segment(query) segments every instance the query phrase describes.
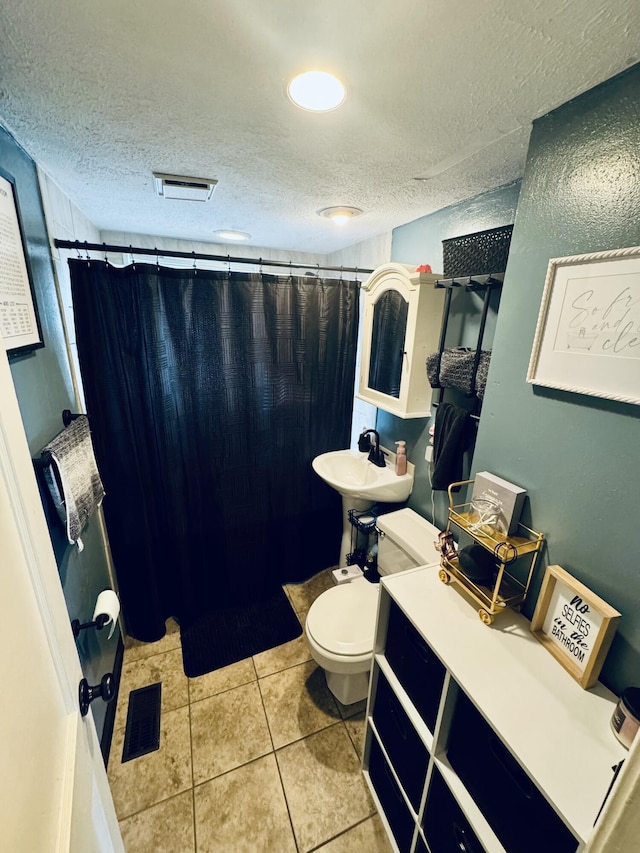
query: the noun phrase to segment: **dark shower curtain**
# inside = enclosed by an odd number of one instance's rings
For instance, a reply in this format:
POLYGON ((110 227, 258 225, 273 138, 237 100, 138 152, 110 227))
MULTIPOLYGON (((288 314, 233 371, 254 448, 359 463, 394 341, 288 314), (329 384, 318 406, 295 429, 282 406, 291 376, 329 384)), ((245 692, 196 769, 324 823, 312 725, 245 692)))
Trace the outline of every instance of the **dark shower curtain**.
POLYGON ((337 561, 341 524, 340 498, 311 471, 311 459, 320 453, 349 446, 358 319, 358 283, 315 278, 164 268, 143 263, 120 269, 99 261, 70 260, 78 352, 95 450, 106 493, 104 509, 127 630, 140 640, 154 641, 164 634, 166 617, 188 621, 208 611, 258 601, 284 582, 301 581, 337 561))

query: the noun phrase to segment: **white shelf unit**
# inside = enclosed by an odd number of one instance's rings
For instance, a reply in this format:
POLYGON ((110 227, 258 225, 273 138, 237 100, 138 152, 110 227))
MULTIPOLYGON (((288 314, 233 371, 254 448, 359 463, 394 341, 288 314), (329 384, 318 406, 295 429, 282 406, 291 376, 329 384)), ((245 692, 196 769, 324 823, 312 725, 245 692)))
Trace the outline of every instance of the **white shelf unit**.
POLYGON ((382 580, 367 718, 363 770, 393 847, 401 853, 464 851, 471 853, 530 853, 532 843, 555 853, 584 850, 613 777, 613 769, 627 754, 610 729, 610 718, 618 699, 600 683, 585 692, 530 633, 528 619, 509 609, 491 628, 483 624, 458 588, 441 584, 436 566, 405 571, 382 580), (495 753, 487 762, 482 750, 486 742, 495 753), (503 772, 507 786, 501 789, 503 772))

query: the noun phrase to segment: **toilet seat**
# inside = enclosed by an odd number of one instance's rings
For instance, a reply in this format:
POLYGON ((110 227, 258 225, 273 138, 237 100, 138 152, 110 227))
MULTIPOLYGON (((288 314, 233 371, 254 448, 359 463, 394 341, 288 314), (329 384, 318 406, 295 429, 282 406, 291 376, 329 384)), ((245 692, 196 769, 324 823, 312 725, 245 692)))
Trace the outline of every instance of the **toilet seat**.
POLYGON ((306 624, 307 634, 312 641, 331 657, 336 656, 343 658, 360 658, 372 655, 379 594, 379 585, 370 583, 364 579, 351 583, 337 586, 323 593, 312 605, 307 615, 306 624))

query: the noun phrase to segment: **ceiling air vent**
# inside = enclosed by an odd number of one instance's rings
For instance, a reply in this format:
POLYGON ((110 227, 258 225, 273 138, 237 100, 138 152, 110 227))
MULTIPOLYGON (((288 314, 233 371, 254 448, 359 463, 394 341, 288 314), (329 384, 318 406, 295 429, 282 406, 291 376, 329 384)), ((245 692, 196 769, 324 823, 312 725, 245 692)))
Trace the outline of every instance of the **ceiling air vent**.
POLYGON ((206 202, 210 199, 218 180, 212 179, 179 176, 153 172, 153 177, 156 191, 159 196, 168 199, 206 202))

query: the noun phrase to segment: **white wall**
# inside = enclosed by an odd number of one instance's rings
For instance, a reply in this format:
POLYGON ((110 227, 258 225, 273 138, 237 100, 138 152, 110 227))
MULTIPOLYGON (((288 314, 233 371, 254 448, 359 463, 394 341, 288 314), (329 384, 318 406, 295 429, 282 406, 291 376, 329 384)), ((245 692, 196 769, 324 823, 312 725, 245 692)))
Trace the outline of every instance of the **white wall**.
MULTIPOLYGON (((385 233, 342 250, 326 256, 326 264, 333 266, 356 267, 360 269, 374 269, 382 264, 390 261, 391 255, 392 232, 385 233)), ((362 341, 362 322, 360 322, 358 335, 357 356, 351 441, 351 447, 356 448, 358 437, 363 427, 371 428, 376 426, 377 418, 377 407, 355 397, 355 392, 359 385, 362 341)), ((364 294, 360 293, 360 318, 364 316, 364 294)), ((369 277, 367 273, 363 278, 369 277)))
MULTIPOLYGON (((239 265, 231 265, 231 269, 247 272, 258 272, 261 266, 258 260, 262 259, 264 272, 271 274, 287 274, 287 268, 268 267, 267 260, 290 261, 294 263, 308 264, 310 269, 325 262, 325 256, 319 254, 295 252, 244 245, 240 243, 225 244, 194 241, 144 234, 115 231, 102 231, 98 241, 113 245, 135 246, 140 248, 202 253, 222 256, 255 258, 258 262, 255 266, 245 264, 239 265)), ((202 269, 228 269, 227 262, 196 260, 196 266, 202 269)), ((193 260, 186 258, 167 258, 162 261, 165 265, 180 267, 188 267, 193 265, 193 260)), ((109 260, 114 263, 130 263, 131 254, 124 255, 109 255, 109 260)), ((154 256, 137 255, 136 260, 154 264, 154 256)), ((293 271, 304 274, 304 270, 293 271)))
POLYGON ((91 242, 101 242, 100 232, 49 176, 45 171, 38 167, 38 176, 51 249, 61 314, 65 330, 76 398, 79 410, 85 411, 85 407, 78 361, 68 259, 77 256, 75 251, 57 249, 54 244, 54 239, 77 240, 91 242))

